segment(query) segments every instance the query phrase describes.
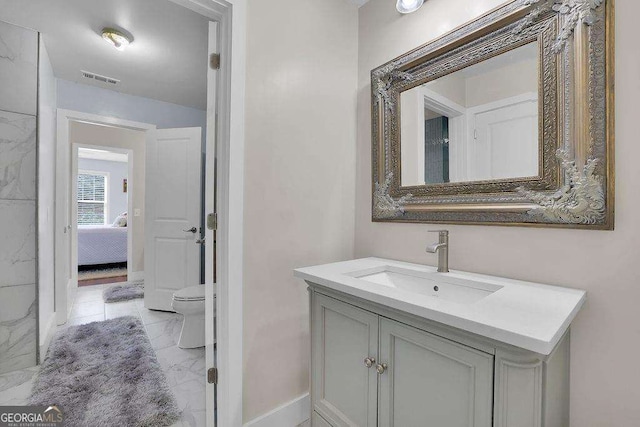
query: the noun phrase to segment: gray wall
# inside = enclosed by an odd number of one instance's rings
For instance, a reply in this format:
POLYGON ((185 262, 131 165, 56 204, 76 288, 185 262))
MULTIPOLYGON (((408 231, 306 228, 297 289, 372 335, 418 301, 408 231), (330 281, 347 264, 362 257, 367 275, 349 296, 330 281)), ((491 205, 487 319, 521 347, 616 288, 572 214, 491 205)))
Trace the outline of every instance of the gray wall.
POLYGON ((57 83, 58 97, 58 108, 112 117, 156 125, 159 128, 201 127, 203 130, 202 141, 205 141, 206 119, 206 111, 141 97, 120 93, 115 91, 58 79, 57 83))
POLYGON ((37 360, 36 246, 36 123, 38 36, 36 32, 0 22, 0 374, 35 365, 37 360))

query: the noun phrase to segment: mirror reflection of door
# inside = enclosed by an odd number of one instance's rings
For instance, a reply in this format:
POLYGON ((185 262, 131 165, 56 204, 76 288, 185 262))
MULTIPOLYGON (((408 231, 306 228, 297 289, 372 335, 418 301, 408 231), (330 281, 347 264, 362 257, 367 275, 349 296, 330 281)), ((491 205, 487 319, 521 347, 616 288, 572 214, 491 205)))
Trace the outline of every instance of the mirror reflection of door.
POLYGON ((401 93, 401 138, 401 186, 407 186, 493 180, 537 176, 539 172, 538 111, 538 43, 534 42, 428 82, 401 93))

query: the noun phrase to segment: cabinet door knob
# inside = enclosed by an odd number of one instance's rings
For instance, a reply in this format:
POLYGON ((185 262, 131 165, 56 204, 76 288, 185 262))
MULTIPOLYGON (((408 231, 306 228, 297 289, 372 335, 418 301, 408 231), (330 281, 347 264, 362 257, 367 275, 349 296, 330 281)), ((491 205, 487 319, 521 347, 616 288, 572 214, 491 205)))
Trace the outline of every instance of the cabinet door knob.
POLYGON ((376 367, 377 372, 381 375, 382 374, 387 370, 388 366, 386 363, 381 363, 383 364, 378 364, 376 367))
POLYGON ((368 357, 364 359, 364 363, 367 368, 371 368, 375 363, 376 362, 375 358, 369 357, 368 357))

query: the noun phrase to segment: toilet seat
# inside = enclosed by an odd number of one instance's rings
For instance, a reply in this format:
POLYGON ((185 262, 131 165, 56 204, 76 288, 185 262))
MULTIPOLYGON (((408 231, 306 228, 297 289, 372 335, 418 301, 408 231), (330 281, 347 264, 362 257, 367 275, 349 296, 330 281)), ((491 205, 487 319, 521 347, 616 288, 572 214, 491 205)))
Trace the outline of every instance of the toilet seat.
POLYGON ((205 301, 205 286, 201 285, 197 285, 184 288, 175 292, 172 298, 176 301, 205 301))

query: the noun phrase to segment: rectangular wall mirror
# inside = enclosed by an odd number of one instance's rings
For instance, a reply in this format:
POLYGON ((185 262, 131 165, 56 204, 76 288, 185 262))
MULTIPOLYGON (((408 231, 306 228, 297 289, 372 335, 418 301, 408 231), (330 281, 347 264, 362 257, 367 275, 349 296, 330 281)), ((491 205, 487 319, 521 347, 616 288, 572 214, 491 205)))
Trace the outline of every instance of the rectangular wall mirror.
POLYGON ((372 71, 373 196, 373 221, 509 224, 611 229, 613 225, 613 67, 612 23, 613 2, 515 0, 448 34, 401 56, 372 71))

